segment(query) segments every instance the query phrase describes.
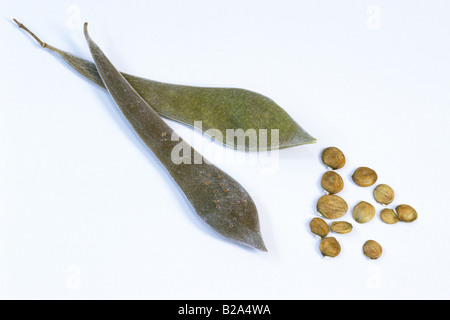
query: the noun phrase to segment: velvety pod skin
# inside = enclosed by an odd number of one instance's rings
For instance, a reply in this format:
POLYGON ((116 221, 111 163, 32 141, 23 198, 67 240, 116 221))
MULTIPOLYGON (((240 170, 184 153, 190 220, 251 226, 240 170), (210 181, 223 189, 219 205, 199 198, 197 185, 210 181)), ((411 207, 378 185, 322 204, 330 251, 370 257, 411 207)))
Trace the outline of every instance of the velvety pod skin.
MULTIPOLYGON (((316 142, 316 140, 303 129, 290 117, 288 113, 269 98, 258 93, 247 90, 235 88, 198 87, 163 83, 123 73, 123 76, 141 97, 160 115, 183 123, 193 127, 196 121, 202 121, 201 130, 215 139, 231 147, 239 150, 258 151, 286 148, 316 142), (248 133, 248 137, 236 138, 229 130, 229 138, 227 142, 227 129, 237 130, 242 129, 242 133, 248 133), (271 129, 278 129, 278 143, 272 143, 271 129), (267 130, 268 139, 258 136, 262 128, 267 130), (211 129, 218 130, 222 135, 217 135, 207 131, 211 129), (251 144, 250 137, 257 137, 256 144, 251 144)), ((91 81, 105 89, 105 86, 95 64, 58 49, 42 41, 21 23, 14 19, 18 25, 32 36, 42 47, 47 48, 57 54, 78 72, 91 81)))
POLYGON ((262 250, 267 252, 261 236, 256 206, 248 193, 239 183, 224 172, 210 163, 181 139, 172 142, 173 131, 147 103, 131 86, 127 80, 120 74, 90 37, 87 31, 87 23, 84 27, 85 36, 97 69, 108 91, 124 115, 145 144, 149 147, 180 187, 200 218, 215 231, 233 241, 262 250), (175 163, 172 159, 172 152, 181 143, 192 150, 189 163, 175 163), (197 159, 202 159, 201 164, 195 164, 197 159))

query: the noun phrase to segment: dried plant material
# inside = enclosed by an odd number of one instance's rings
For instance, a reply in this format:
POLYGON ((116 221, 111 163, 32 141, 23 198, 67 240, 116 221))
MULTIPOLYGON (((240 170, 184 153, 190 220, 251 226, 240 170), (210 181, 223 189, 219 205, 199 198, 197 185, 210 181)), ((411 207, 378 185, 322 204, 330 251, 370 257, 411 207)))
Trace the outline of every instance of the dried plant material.
POLYGON ((354 207, 353 212, 353 217, 355 221, 361 224, 369 222, 375 215, 375 209, 373 205, 367 202, 363 201, 361 201, 354 207))
POLYGON ((319 218, 313 218, 310 223, 310 228, 312 233, 321 237, 322 238, 326 237, 329 233, 329 229, 330 230, 328 225, 323 219, 319 218))
POLYGON ((397 215, 394 210, 385 208, 387 209, 383 209, 380 213, 380 216, 381 220, 387 224, 395 224, 399 222, 399 219, 397 215))
POLYGON ((324 164, 334 170, 342 168, 345 164, 346 160, 344 155, 343 152, 339 149, 335 147, 329 147, 325 149, 324 149, 322 153, 322 160, 324 164))
POLYGON ((374 189, 373 194, 375 199, 378 203, 386 205, 391 203, 394 199, 395 194, 394 193, 393 189, 389 186, 385 184, 380 184, 374 189))
POLYGON ((418 216, 418 215, 415 209, 412 207, 408 205, 404 204, 397 206, 396 209, 397 214, 400 221, 407 222, 409 223, 414 221, 417 220, 418 216))
POLYGON ((322 176, 321 183, 322 188, 330 194, 334 194, 338 193, 343 189, 344 185, 344 183, 342 177, 337 173, 333 171, 328 171, 322 176))
POLYGON ((336 233, 342 234, 346 234, 352 231, 353 227, 352 224, 349 223, 345 221, 341 221, 337 222, 333 222, 331 225, 331 230, 336 233))
POLYGON ((323 256, 331 257, 335 257, 339 255, 341 251, 341 247, 338 241, 333 237, 329 237, 322 239, 320 243, 319 248, 323 256))
POLYGON ((124 115, 136 132, 167 170, 182 190, 199 217, 214 230, 229 240, 261 250, 267 251, 261 236, 257 209, 252 199, 245 189, 235 180, 224 172, 204 159, 199 163, 195 161, 203 157, 182 139, 160 139, 166 136, 174 137, 174 132, 133 88, 128 82, 117 70, 100 49, 92 40, 87 31, 87 23, 84 24, 84 33, 97 69, 106 88, 124 115), (190 150, 190 162, 175 163, 172 158, 173 150, 181 143, 190 150))
POLYGON ((359 186, 363 187, 367 187, 373 185, 377 180, 377 175, 375 171, 367 167, 361 167, 357 169, 356 169, 352 176, 353 181, 359 186))
POLYGON ((377 259, 381 256, 383 251, 381 245, 375 241, 373 240, 369 240, 364 244, 363 248, 363 252, 368 258, 373 259, 377 259))
POLYGON ((348 210, 348 206, 346 202, 340 197, 336 195, 324 195, 318 200, 317 205, 317 209, 319 213, 323 216, 328 219, 336 219, 342 217, 348 210))

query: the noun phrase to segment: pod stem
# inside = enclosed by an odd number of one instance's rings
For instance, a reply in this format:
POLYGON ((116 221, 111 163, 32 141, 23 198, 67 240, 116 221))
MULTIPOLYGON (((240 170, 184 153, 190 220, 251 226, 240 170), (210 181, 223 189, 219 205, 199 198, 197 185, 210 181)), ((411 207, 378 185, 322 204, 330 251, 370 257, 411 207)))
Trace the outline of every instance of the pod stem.
POLYGON ((42 48, 47 48, 53 51, 58 52, 59 52, 59 50, 43 41, 38 37, 24 25, 22 23, 15 19, 12 20, 17 24, 19 28, 24 30, 36 40, 42 48))

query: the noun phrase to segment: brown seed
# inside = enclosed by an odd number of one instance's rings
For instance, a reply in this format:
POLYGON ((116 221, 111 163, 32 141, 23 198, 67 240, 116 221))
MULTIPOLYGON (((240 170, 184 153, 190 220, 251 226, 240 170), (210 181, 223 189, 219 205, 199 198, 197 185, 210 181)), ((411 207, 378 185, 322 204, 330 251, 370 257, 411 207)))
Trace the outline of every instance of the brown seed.
POLYGON ((385 208, 387 209, 383 209, 380 213, 380 217, 382 221, 388 224, 395 224, 399 222, 399 219, 397 215, 394 210, 385 208))
POLYGON ((408 205, 404 204, 403 204, 396 207, 396 211, 399 219, 400 220, 404 222, 411 222, 415 221, 418 217, 418 215, 415 209, 408 205))
POLYGON ((352 176, 353 181, 358 185, 362 187, 367 187, 373 185, 377 180, 377 175, 375 171, 369 168, 365 167, 361 167, 357 169, 356 169, 352 176))
POLYGON ((372 219, 375 215, 375 209, 373 205, 367 202, 363 201, 361 201, 354 207, 353 212, 353 217, 355 221, 362 224, 362 223, 366 223, 372 219))
POLYGON ((334 232, 341 234, 346 234, 352 231, 353 227, 352 224, 349 223, 345 221, 341 221, 337 222, 333 222, 331 225, 331 230, 334 232))
POLYGON ((319 248, 323 256, 334 257, 335 257, 339 255, 341 251, 341 247, 338 241, 333 237, 329 237, 322 239, 320 243, 319 248))
POLYGON ((346 160, 344 155, 342 151, 335 147, 331 147, 324 149, 321 156, 322 158, 323 163, 334 170, 341 168, 345 165, 346 160))
POLYGON ((329 233, 329 227, 328 225, 323 219, 319 218, 315 218, 311 220, 310 224, 310 228, 312 233, 321 237, 322 238, 326 237, 329 233))
POLYGON ((346 202, 340 197, 336 195, 324 195, 318 200, 317 205, 317 209, 319 213, 323 216, 328 219, 336 219, 342 217, 348 210, 348 206, 346 202))
POLYGON ((393 189, 389 186, 385 184, 380 184, 374 189, 373 193, 375 200, 379 203, 386 205, 391 203, 394 199, 394 194, 395 196, 393 189))
POLYGON ((373 240, 369 240, 364 244, 363 249, 363 253, 368 257, 371 259, 378 259, 382 254, 382 248, 380 244, 373 240))
POLYGON ((333 171, 327 171, 322 177, 321 181, 321 185, 324 190, 331 194, 335 194, 340 192, 343 188, 344 187, 344 183, 342 177, 337 173, 333 171))

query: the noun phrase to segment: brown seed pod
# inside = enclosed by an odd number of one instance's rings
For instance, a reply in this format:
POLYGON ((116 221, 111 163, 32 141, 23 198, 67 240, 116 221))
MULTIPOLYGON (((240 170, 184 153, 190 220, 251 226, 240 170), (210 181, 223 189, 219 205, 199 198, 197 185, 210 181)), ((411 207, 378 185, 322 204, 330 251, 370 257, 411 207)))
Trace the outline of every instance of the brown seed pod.
POLYGON ((375 241, 373 240, 368 240, 364 245, 363 247, 363 251, 364 255, 365 255, 371 259, 377 259, 381 256, 383 251, 381 245, 375 241))
POLYGON ((324 195, 318 200, 317 205, 317 209, 319 213, 323 216, 328 219, 336 219, 342 217, 348 210, 348 206, 346 202, 340 197, 336 195, 324 195))
POLYGON ((377 180, 377 175, 375 171, 367 167, 360 167, 355 170, 355 171, 352 176, 353 181, 358 185, 362 187, 367 187, 373 185, 377 180))
POLYGON ((319 248, 323 256, 334 257, 338 256, 339 255, 341 251, 341 247, 338 241, 333 237, 328 237, 321 240, 319 248))
POLYGON ((367 202, 363 201, 361 201, 354 207, 353 212, 353 217, 355 221, 362 224, 362 223, 366 223, 370 221, 375 215, 375 209, 373 205, 367 202))
POLYGON ((346 234, 352 231, 353 227, 352 224, 349 223, 345 221, 341 221, 337 222, 333 222, 331 225, 331 230, 336 233, 342 234, 346 234))
POLYGON ((396 207, 396 211, 399 219, 400 220, 404 222, 411 222, 415 221, 418 217, 418 215, 415 209, 408 205, 404 204, 403 204, 396 207))
POLYGON ((327 166, 334 170, 341 168, 344 166, 346 161, 343 152, 339 149, 335 147, 329 147, 325 149, 324 149, 321 156, 322 158, 322 162, 327 166))
POLYGON ((330 230, 328 225, 323 219, 319 218, 315 218, 311 220, 310 224, 310 228, 312 233, 321 237, 322 238, 326 237, 329 233, 329 229, 330 230))
POLYGON ((379 203, 386 205, 391 203, 394 199, 394 194, 395 196, 393 189, 389 186, 385 184, 380 184, 374 189, 373 193, 375 200, 379 203))
POLYGON ((382 221, 388 224, 395 224, 399 222, 399 219, 397 215, 394 210, 385 208, 387 209, 383 209, 380 213, 380 217, 382 221))
POLYGON ((340 192, 343 188, 344 187, 344 183, 342 177, 337 173, 333 171, 327 171, 322 177, 321 181, 321 185, 324 190, 331 194, 335 194, 340 192))

